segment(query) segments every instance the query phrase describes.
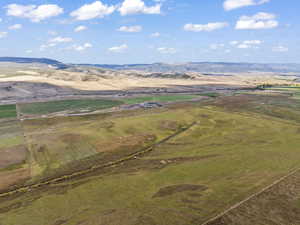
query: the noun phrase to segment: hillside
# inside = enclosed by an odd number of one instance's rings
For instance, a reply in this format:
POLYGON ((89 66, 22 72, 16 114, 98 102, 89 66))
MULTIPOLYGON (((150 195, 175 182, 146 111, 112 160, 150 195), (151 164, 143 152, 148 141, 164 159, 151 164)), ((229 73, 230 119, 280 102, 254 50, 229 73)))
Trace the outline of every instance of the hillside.
POLYGON ((56 60, 45 58, 33 58, 15 57, 0 57, 0 62, 18 63, 27 64, 44 64, 60 69, 64 69, 69 67, 65 64, 56 60))

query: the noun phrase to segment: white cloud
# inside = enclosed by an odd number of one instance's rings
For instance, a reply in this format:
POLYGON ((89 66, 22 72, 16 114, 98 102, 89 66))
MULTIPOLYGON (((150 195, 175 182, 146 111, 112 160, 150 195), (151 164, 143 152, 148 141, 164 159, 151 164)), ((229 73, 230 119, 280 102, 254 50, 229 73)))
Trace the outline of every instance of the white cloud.
POLYGON ((279 23, 275 20, 276 16, 273 14, 265 13, 263 11, 252 16, 243 16, 237 21, 235 29, 269 29, 277 27, 279 23))
POLYGON ((82 45, 76 45, 72 46, 72 50, 73 49, 77 51, 83 51, 89 48, 92 48, 93 46, 93 45, 89 43, 86 43, 82 45))
POLYGON ((39 22, 43 20, 47 19, 51 17, 57 16, 63 13, 63 9, 56 5, 52 4, 47 4, 38 6, 34 5, 27 5, 11 4, 7 6, 6 5, 7 11, 7 15, 10 16, 18 17, 23 18, 27 18, 31 20, 33 22, 39 22))
POLYGON ((48 31, 48 34, 53 36, 57 36, 55 35, 59 34, 55 31, 48 31))
POLYGON ((87 28, 88 27, 82 25, 77 27, 74 29, 74 32, 80 32, 86 30, 87 28))
POLYGON ((287 52, 290 50, 286 47, 282 46, 276 46, 272 48, 272 51, 275 52, 287 52))
POLYGON ((174 54, 178 51, 174 48, 160 47, 161 48, 157 48, 157 51, 163 54, 174 54))
POLYGON ((240 42, 238 41, 230 41, 229 44, 233 46, 235 46, 240 42))
POLYGON ((73 18, 74 16, 76 20, 88 20, 96 18, 102 18, 113 13, 115 10, 115 6, 109 6, 104 4, 100 1, 96 1, 93 3, 84 5, 78 9, 70 13, 72 14, 70 14, 73 18))
POLYGON ((116 53, 121 53, 128 49, 128 46, 125 44, 123 44, 119 46, 115 46, 108 49, 108 51, 116 53))
POLYGON ((8 29, 13 30, 21 29, 22 27, 22 25, 20 24, 15 24, 13 25, 8 27, 8 29))
POLYGON ((210 49, 215 50, 222 48, 226 47, 225 46, 224 44, 211 44, 210 47, 210 49))
POLYGON ((237 48, 244 49, 254 48, 258 48, 258 45, 260 45, 264 42, 260 40, 246 40, 242 42, 235 41, 235 45, 237 48))
POLYGON ((73 39, 68 37, 64 37, 59 36, 55 37, 49 40, 48 41, 46 44, 42 44, 40 47, 40 51, 43 51, 49 48, 57 46, 59 44, 64 43, 68 43, 73 41, 73 39))
POLYGON ((152 33, 151 36, 152 37, 160 37, 162 35, 158 32, 154 32, 156 33, 152 33))
POLYGON ((142 30, 142 26, 123 26, 119 28, 118 31, 125 32, 141 32, 142 30))
POLYGON ((258 45, 262 44, 262 41, 260 40, 247 40, 243 42, 244 44, 253 45, 258 45))
POLYGON ((29 54, 33 52, 32 50, 26 50, 26 53, 29 54))
POLYGON ((74 40, 72 38, 66 37, 62 37, 58 36, 58 37, 53 38, 49 40, 49 43, 64 43, 71 42, 74 40))
POLYGON ((207 31, 209 32, 214 30, 221 29, 225 27, 229 26, 229 24, 225 22, 215 22, 217 23, 200 24, 187 24, 184 26, 184 30, 187 31, 199 32, 203 31, 207 31))
POLYGON ((120 5, 122 6, 118 9, 121 15, 123 16, 133 14, 160 14, 161 12, 161 4, 157 4, 153 6, 149 6, 149 7, 145 5, 144 1, 140 0, 126 0, 120 5))
POLYGON ((0 22, 4 21, 2 20, 4 19, 0 18, 0 22))
POLYGON ((223 4, 224 9, 227 11, 232 10, 243 7, 250 6, 259 5, 264 4, 270 2, 270 0, 226 0, 223 4))
POLYGON ((41 50, 39 51, 43 51, 47 49, 48 48, 56 46, 56 43, 51 43, 47 44, 42 44, 39 49, 41 50))
POLYGON ((8 32, 0 32, 0 38, 3 38, 7 36, 8 32))
POLYGON ((251 46, 246 44, 242 44, 244 43, 240 44, 236 47, 242 49, 246 49, 251 48, 251 46))

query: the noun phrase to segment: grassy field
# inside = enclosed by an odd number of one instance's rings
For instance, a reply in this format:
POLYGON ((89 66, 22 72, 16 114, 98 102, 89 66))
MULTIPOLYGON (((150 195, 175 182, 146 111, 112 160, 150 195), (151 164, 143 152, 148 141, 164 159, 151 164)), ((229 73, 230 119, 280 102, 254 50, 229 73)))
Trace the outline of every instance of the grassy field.
POLYGON ((300 87, 298 86, 281 86, 277 87, 267 88, 267 90, 273 90, 283 92, 291 93, 293 98, 297 100, 300 100, 300 87))
POLYGON ((237 225, 241 224, 246 225, 253 225, 278 224, 279 221, 281 225, 282 224, 298 224, 300 220, 300 203, 299 198, 300 188, 299 184, 300 180, 300 172, 298 171, 278 184, 259 195, 254 197, 250 200, 244 204, 237 208, 236 208, 225 215, 210 223, 207 225, 217 225, 221 224, 226 225, 237 225))
POLYGON ((193 100, 191 99, 199 98, 199 96, 197 95, 163 95, 159 96, 155 96, 137 97, 133 98, 123 99, 123 102, 127 104, 136 104, 144 102, 167 102, 182 101, 193 100))
POLYGON ((0 105, 0 119, 11 118, 15 118, 17 115, 16 110, 16 106, 14 105, 0 105))
MULTIPOLYGON (((174 133, 184 126, 196 122, 194 127, 158 146, 150 153, 90 174, 60 183, 54 184, 13 197, 0 199, 0 223, 7 225, 58 225, 97 225, 102 224, 125 225, 152 225, 156 224, 189 225, 200 224, 204 221, 261 189, 299 165, 300 161, 300 135, 299 128, 300 122, 296 117, 300 111, 297 105, 289 106, 297 100, 281 96, 272 96, 240 95, 219 98, 212 103, 178 103, 161 109, 142 110, 66 118, 48 118, 24 121, 23 125, 30 153, 30 169, 37 182, 40 178, 73 171, 88 166, 117 160, 154 143, 174 133)), ((282 224, 298 224, 282 219, 282 224)), ((243 225, 241 221, 235 220, 232 224, 243 225)), ((264 225, 273 225, 272 221, 265 221, 264 225)))
MULTIPOLYGON (((60 112, 64 111, 68 111, 73 113, 85 111, 83 112, 91 112, 97 110, 106 109, 121 105, 122 104, 135 104, 152 101, 157 102, 168 102, 185 101, 194 99, 199 98, 199 95, 163 95, 161 96, 155 96, 137 97, 127 98, 117 101, 118 100, 92 99, 65 100, 58 101, 42 102, 20 104, 20 110, 23 115, 41 115, 60 112)), ((203 94, 203 96, 208 96, 213 97, 217 96, 213 93, 209 93, 207 94, 203 94)))
POLYGON ((21 126, 19 121, 10 119, 6 121, 4 120, 0 122, 0 191, 11 187, 15 184, 22 182, 27 179, 29 179, 29 172, 30 172, 27 161, 28 157, 28 153, 26 147, 23 135, 21 126))
POLYGON ((27 137, 32 158, 31 159, 32 174, 39 175, 48 176, 53 169, 57 173, 56 169, 70 170, 72 168, 82 168, 90 165, 91 163, 79 161, 92 158, 93 163, 105 163, 137 151, 166 137, 188 123, 191 118, 187 117, 177 121, 177 113, 170 115, 168 111, 161 110, 161 112, 152 114, 151 112, 143 114, 137 114, 128 112, 124 119, 121 115, 113 114, 107 114, 65 118, 54 118, 24 121, 23 126, 27 137), (76 164, 73 163, 79 160, 76 164))
POLYGON ((20 105, 20 109, 23 114, 32 114, 34 115, 39 114, 37 115, 59 112, 67 110, 76 112, 83 110, 89 111, 93 111, 103 109, 114 107, 119 105, 123 103, 119 101, 110 100, 98 99, 83 99, 81 100, 66 100, 56 101, 44 102, 32 103, 24 104, 20 105))

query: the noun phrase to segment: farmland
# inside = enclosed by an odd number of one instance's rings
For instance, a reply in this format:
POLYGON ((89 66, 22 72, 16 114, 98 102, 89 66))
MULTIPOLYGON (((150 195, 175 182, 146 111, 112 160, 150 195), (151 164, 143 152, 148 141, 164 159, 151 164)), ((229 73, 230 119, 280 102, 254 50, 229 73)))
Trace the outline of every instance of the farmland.
POLYGON ((118 101, 99 99, 85 99, 83 100, 77 99, 75 100, 62 100, 58 101, 40 102, 36 103, 24 104, 21 107, 21 112, 25 114, 45 114, 58 112, 66 110, 75 111, 85 110, 89 111, 93 111, 102 109, 109 108, 120 105, 121 103, 122 102, 118 101))
MULTIPOLYGON (((52 103, 38 103, 21 105, 21 111, 30 114, 40 113, 45 114, 55 112, 48 109, 53 107, 57 111, 86 109, 93 105, 99 109, 116 106, 119 102, 131 104, 147 101, 175 101, 175 103, 159 108, 109 112, 97 114, 66 117, 39 118, 20 121, 7 119, 1 125, 2 129, 0 147, 0 152, 10 151, 17 153, 10 156, 10 163, 3 166, 0 173, 13 173, 14 185, 0 186, 3 194, 8 189, 27 187, 18 194, 5 195, 0 198, 0 224, 11 225, 55 224, 86 225, 108 224, 137 225, 167 224, 190 225, 201 224, 258 191, 297 168, 300 162, 300 108, 299 101, 283 91, 278 94, 239 94, 214 98, 209 101, 183 101, 194 99, 194 95, 151 97, 121 98, 113 102, 102 101, 99 105, 89 102, 65 102, 56 106, 52 103), (52 180, 49 184, 34 188, 35 184, 52 180), (53 182, 60 177, 66 177, 59 182, 53 182)), ((232 212, 215 224, 244 224, 241 219, 245 210, 251 210, 251 214, 260 220, 252 219, 256 224, 273 225, 271 215, 260 209, 256 202, 260 202, 268 206, 268 211, 279 210, 298 212, 300 207, 299 201, 293 199, 300 194, 298 189, 292 189, 294 195, 282 196, 277 202, 292 202, 283 209, 277 204, 272 203, 277 195, 277 190, 288 190, 282 185, 271 190, 273 198, 268 198, 269 195, 261 195, 232 212)), ((283 214, 277 214, 277 220, 284 224, 293 223, 297 225, 298 217, 290 214, 289 219, 283 214)), ((299 173, 284 182, 298 182, 299 173)))
POLYGON ((194 95, 164 95, 160 96, 149 96, 143 97, 129 98, 122 100, 127 104, 133 104, 145 102, 149 101, 154 102, 168 102, 181 101, 185 101, 195 99, 200 96, 194 95))
POLYGON ((1 106, 0 107, 0 119, 11 118, 15 118, 17 115, 16 110, 16 106, 14 105, 3 105, 1 106))
MULTIPOLYGON (((62 100, 42 102, 35 102, 31 103, 19 104, 20 113, 23 115, 27 115, 34 116, 52 114, 64 112, 71 114, 84 112, 85 113, 91 112, 108 109, 122 105, 131 104, 136 104, 146 102, 160 102, 165 103, 169 102, 186 101, 196 99, 201 95, 157 95, 155 96, 147 96, 131 97, 123 98, 118 100, 112 99, 103 99, 105 98, 97 99, 76 99, 62 100)), ((15 105, 9 105, 11 106, 6 106, 9 110, 11 107, 13 111, 10 112, 4 111, 5 109, 3 106, 3 116, 8 113, 12 113, 15 112, 15 105)), ((213 94, 209 93, 207 94, 203 94, 200 96, 207 96, 209 97, 213 94)))

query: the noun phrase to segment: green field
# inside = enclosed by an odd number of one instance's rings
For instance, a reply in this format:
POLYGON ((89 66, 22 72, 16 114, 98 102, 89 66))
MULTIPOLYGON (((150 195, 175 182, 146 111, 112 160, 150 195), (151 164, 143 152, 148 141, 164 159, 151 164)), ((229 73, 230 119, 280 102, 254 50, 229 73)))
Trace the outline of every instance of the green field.
MULTIPOLYGON (((186 101, 194 99, 199 98, 199 95, 162 95, 160 96, 152 96, 138 97, 126 98, 119 100, 97 99, 88 99, 66 100, 54 101, 44 102, 28 103, 19 105, 20 110, 23 115, 41 115, 60 112, 67 111, 71 113, 86 112, 92 112, 98 110, 111 108, 117 106, 124 104, 136 104, 146 102, 167 102, 186 101)), ((213 93, 209 93, 207 94, 203 94, 203 96, 208 96, 213 97, 217 96, 213 93)))
POLYGON ((138 97, 123 99, 122 101, 127 104, 136 104, 144 102, 167 102, 182 101, 193 100, 191 99, 199 98, 199 96, 197 95, 162 95, 160 96, 154 96, 138 97))
POLYGON ((98 99, 82 99, 80 100, 63 100, 59 101, 41 102, 24 104, 20 105, 21 112, 24 114, 31 114, 35 115, 36 114, 40 115, 41 114, 45 114, 59 112, 67 110, 74 111, 86 110, 87 111, 92 111, 109 108, 117 106, 123 103, 119 101, 110 100, 98 99))
POLYGON ((0 119, 9 118, 15 118, 17 115, 16 110, 16 106, 14 105, 0 105, 0 119))
MULTIPOLYGON (((158 109, 129 111, 74 117, 46 118, 22 121, 22 126, 25 134, 30 157, 27 161, 30 169, 30 177, 26 183, 38 182, 44 178, 49 178, 87 169, 91 166, 118 161, 177 132, 183 127, 195 123, 190 129, 155 147, 151 152, 78 177, 50 185, 15 196, 0 199, 0 223, 7 225, 80 225, 97 225, 101 224, 118 225, 170 225, 198 225, 259 190, 300 165, 300 144, 299 119, 300 107, 296 104, 297 100, 284 96, 238 95, 217 98, 212 102, 201 102, 177 103, 158 109)), ((284 224, 295 222, 276 214, 284 224)), ((267 221, 263 225, 274 225, 267 221)))

